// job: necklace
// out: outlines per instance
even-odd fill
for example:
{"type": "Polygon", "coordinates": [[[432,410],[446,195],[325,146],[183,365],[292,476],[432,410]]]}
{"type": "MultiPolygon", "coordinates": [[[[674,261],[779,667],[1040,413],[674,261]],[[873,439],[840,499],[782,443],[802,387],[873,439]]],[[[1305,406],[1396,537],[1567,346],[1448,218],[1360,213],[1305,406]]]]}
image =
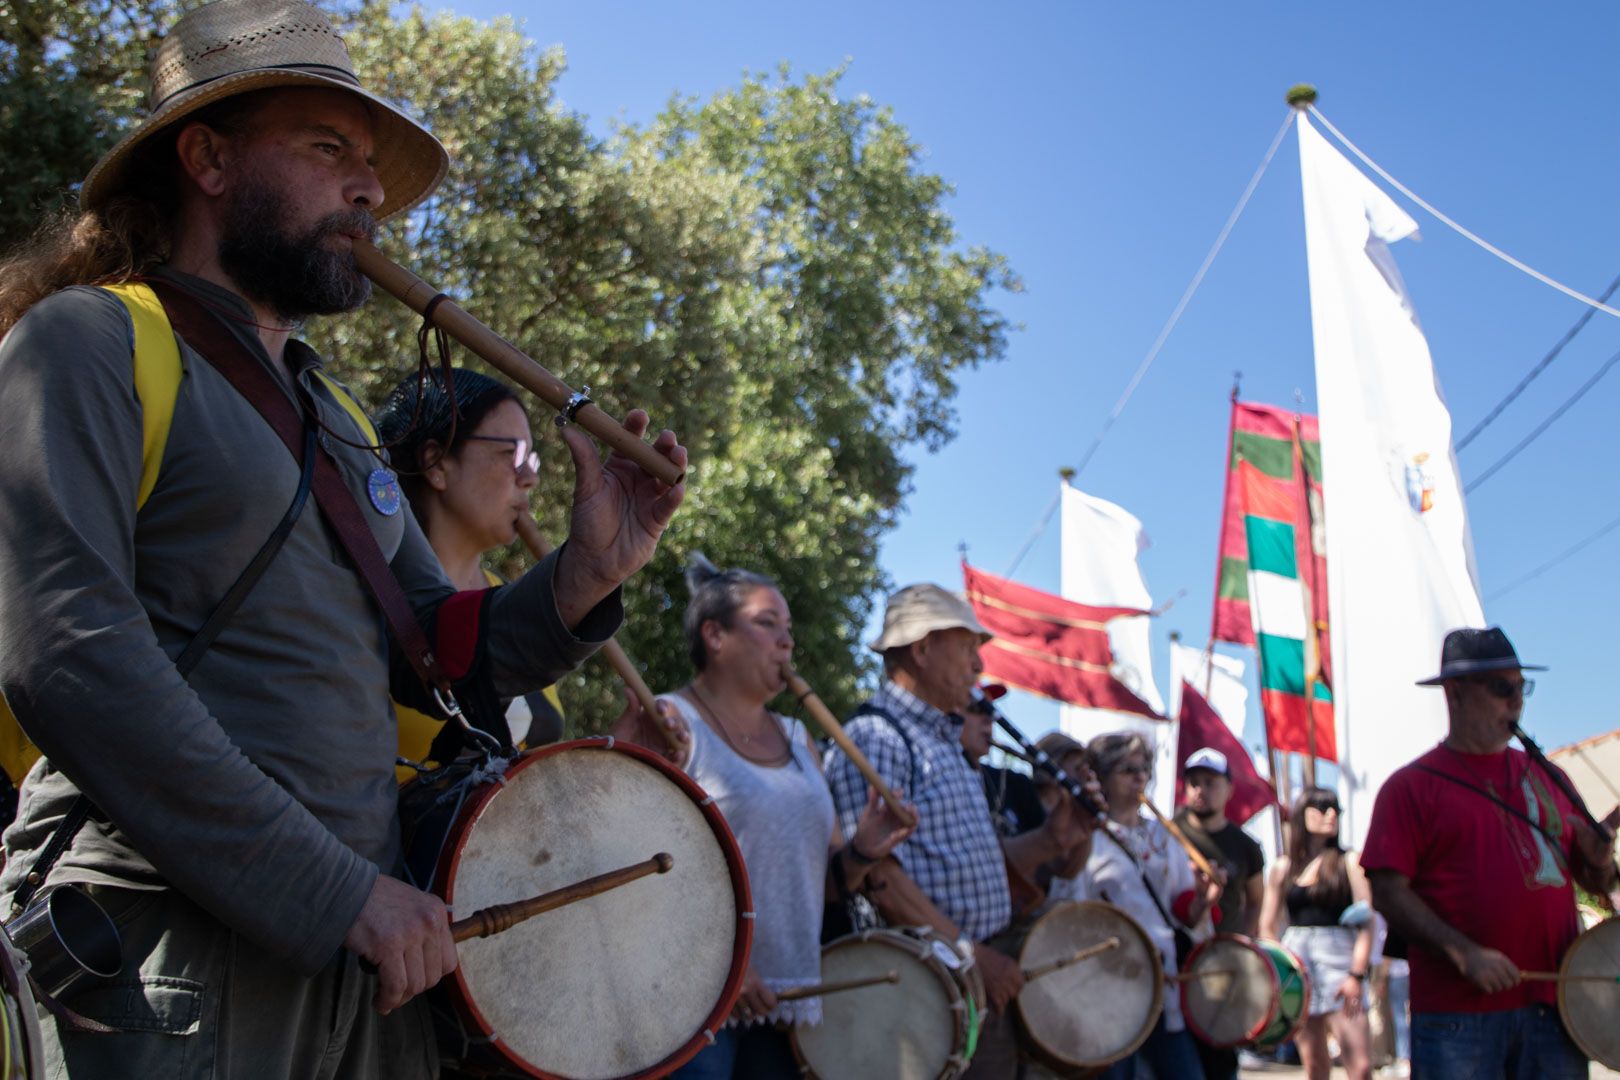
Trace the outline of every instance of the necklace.
{"type": "MultiPolygon", "coordinates": [[[[732,750],[744,759],[757,764],[771,766],[781,766],[794,759],[791,746],[772,719],[768,710],[761,706],[767,722],[766,726],[777,731],[784,744],[780,749],[773,749],[763,756],[744,749],[733,736],[729,728],[720,718],[719,714],[708,701],[694,681],[688,685],[693,700],[710,724],[732,750]]],[[[739,737],[743,743],[750,744],[755,741],[753,736],[741,733],[739,737]]]]}
{"type": "MultiPolygon", "coordinates": [[[[1498,790],[1495,783],[1481,775],[1460,751],[1442,742],[1443,745],[1453,759],[1488,790],[1494,792],[1498,790]]],[[[1503,785],[1499,793],[1505,797],[1514,788],[1511,757],[1503,750],[1503,785]]]]}

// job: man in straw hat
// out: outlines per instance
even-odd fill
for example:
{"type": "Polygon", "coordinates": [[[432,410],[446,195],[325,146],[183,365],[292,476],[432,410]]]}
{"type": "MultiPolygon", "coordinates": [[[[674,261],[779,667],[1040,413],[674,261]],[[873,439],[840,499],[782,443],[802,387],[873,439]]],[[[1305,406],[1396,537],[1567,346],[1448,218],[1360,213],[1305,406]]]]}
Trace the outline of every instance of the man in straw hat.
{"type": "Polygon", "coordinates": [[[1509,746],[1533,683],[1522,672],[1545,669],[1522,664],[1505,634],[1499,628],[1454,630],[1444,640],[1440,673],[1418,684],[1442,688],[1448,709],[1448,734],[1439,745],[1392,775],[1378,794],[1361,863],[1370,879],[1375,907],[1410,947],[1413,1074],[1426,1077],[1586,1077],[1588,1064],[1563,1029],[1557,1007],[1558,983],[1521,980],[1521,971],[1555,971],[1580,930],[1573,885],[1604,895],[1614,886],[1613,833],[1620,809],[1609,815],[1604,835],[1591,829],[1549,769],[1509,746]]]}
{"type": "MultiPolygon", "coordinates": [[[[1017,963],[990,943],[1008,929],[1012,916],[1007,861],[1033,882],[1041,865],[1059,859],[1076,844],[1089,841],[1089,824],[1070,808],[1051,814],[1046,825],[1007,841],[1004,855],[976,767],[963,752],[961,729],[983,667],[978,648],[991,637],[964,599],[934,584],[906,586],[889,598],[882,634],[870,647],[883,656],[885,678],[874,697],[859,707],[846,726],[847,734],[889,786],[901,792],[918,808],[916,832],[870,873],[868,891],[879,912],[893,926],[929,926],[978,962],[992,1008],[967,1077],[1014,1077],[1018,1064],[1010,1007],[1024,981],[1017,963]]],[[[867,783],[847,756],[835,747],[827,754],[826,769],[841,825],[848,832],[867,803],[867,783]]]]}
{"type": "MultiPolygon", "coordinates": [[[[424,128],[359,85],[342,42],[318,9],[295,0],[225,0],[193,10],[174,26],[153,59],[148,117],[95,164],[80,192],[81,209],[0,268],[0,430],[8,440],[0,509],[0,692],[44,757],[23,782],[19,818],[6,835],[3,888],[16,902],[65,883],[87,884],[122,927],[124,972],[69,991],[63,1003],[113,1034],[46,1022],[53,1076],[418,1076],[436,1068],[424,1010],[412,999],[457,964],[443,903],[391,876],[401,864],[390,697],[431,709],[432,698],[402,662],[393,665],[379,612],[326,515],[333,493],[299,511],[300,465],[256,408],[277,394],[300,406],[306,449],[328,457],[352,499],[348,519],[388,564],[366,580],[396,579],[438,666],[461,698],[508,697],[548,685],[610,637],[621,619],[618,584],[646,561],[681,498],[618,458],[603,464],[581,432],[564,432],[578,472],[570,542],[520,581],[489,593],[453,593],[390,473],[368,449],[370,425],[291,332],[304,317],[355,309],[369,294],[350,246],[430,195],[446,172],[446,152],[424,128]],[[175,386],[137,383],[166,345],[173,357],[175,310],[204,313],[210,356],[181,335],[175,386]],[[251,400],[223,375],[222,352],[243,363],[270,392],[251,400]],[[199,634],[235,583],[247,581],[232,615],[199,634]],[[260,578],[241,576],[258,552],[273,553],[260,578]],[[280,548],[265,541],[288,521],[280,548]]],[[[679,466],[686,454],[667,431],[653,444],[679,466]]]]}

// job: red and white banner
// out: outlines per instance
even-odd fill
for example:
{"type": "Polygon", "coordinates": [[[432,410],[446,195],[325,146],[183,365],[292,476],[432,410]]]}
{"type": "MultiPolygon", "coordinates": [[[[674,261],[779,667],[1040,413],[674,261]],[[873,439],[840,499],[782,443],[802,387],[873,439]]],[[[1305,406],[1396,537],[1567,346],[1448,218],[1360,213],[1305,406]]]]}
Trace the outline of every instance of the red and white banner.
{"type": "Polygon", "coordinates": [[[980,650],[986,677],[1035,694],[1076,705],[1160,718],[1153,708],[1116,678],[1111,669],[1113,659],[1107,623],[1121,617],[1146,617],[1148,612],[1133,608],[1082,605],[973,568],[963,562],[966,595],[982,624],[996,636],[980,650]]]}

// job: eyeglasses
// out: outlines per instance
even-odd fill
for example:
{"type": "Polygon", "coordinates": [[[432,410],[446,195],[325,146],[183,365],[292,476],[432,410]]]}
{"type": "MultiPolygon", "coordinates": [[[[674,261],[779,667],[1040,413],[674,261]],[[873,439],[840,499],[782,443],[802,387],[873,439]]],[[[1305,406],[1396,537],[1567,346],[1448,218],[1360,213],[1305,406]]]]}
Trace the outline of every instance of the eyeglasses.
{"type": "Polygon", "coordinates": [[[532,472],[538,473],[539,455],[531,449],[528,440],[520,438],[470,435],[466,437],[469,441],[487,441],[513,444],[512,466],[515,472],[521,473],[525,465],[532,472]]]}
{"type": "Polygon", "coordinates": [[[1323,813],[1330,812],[1337,812],[1341,809],[1336,801],[1326,801],[1324,802],[1307,802],[1304,808],[1316,810],[1323,813]]]}
{"type": "Polygon", "coordinates": [[[1152,775],[1151,767],[1138,765],[1123,765],[1114,771],[1119,774],[1149,777],[1152,775]]]}
{"type": "Polygon", "coordinates": [[[1532,695],[1535,683],[1529,678],[1516,683],[1503,678],[1472,680],[1493,696],[1507,701],[1517,696],[1527,698],[1532,695]]]}

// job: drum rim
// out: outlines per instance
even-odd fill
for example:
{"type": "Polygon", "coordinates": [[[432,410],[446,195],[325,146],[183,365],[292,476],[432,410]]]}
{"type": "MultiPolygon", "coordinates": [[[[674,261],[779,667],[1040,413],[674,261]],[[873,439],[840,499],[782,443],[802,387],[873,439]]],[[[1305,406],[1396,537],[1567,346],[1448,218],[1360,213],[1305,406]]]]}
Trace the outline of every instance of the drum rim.
{"type": "MultiPolygon", "coordinates": [[[[932,1080],[949,1080],[963,1072],[961,1055],[966,1039],[966,1009],[980,1007],[962,989],[945,964],[936,957],[928,943],[930,938],[950,944],[946,938],[930,927],[876,927],[849,933],[824,944],[821,949],[822,955],[834,948],[851,943],[866,943],[874,940],[885,946],[902,951],[924,964],[947,987],[947,996],[954,998],[952,1012],[954,1050],[947,1056],[945,1066],[932,1080]],[[924,948],[907,947],[909,943],[924,948]]],[[[798,1040],[799,1024],[789,1028],[790,1046],[804,1076],[823,1080],[802,1054],[798,1040]]]]}
{"type": "MultiPolygon", "coordinates": [[[[1215,1041],[1195,1018],[1188,1006],[1189,981],[1183,981],[1178,990],[1182,1014],[1189,1030],[1208,1045],[1220,1048],[1242,1046],[1252,1042],[1274,1022],[1281,1010],[1281,982],[1272,959],[1256,941],[1246,935],[1235,933],[1221,933],[1199,942],[1188,956],[1183,973],[1191,969],[1195,960],[1211,945],[1224,940],[1236,943],[1263,957],[1271,985],[1271,1004],[1264,1019],[1236,1041],[1225,1043],[1215,1041]]],[[[1308,1014],[1308,1001],[1305,1009],[1308,1014]]]]}
{"type": "MultiPolygon", "coordinates": [[[[655,768],[690,797],[719,841],[738,903],[737,926],[733,941],[733,959],[719,999],[696,1033],[670,1056],[640,1071],[618,1078],[622,1080],[662,1077],[680,1067],[715,1040],[737,1000],[748,968],[753,935],[754,909],[747,874],[737,842],[713,798],[683,771],[648,749],[607,735],[559,742],[522,753],[502,775],[508,779],[545,758],[576,750],[623,753],[655,768]]],[[[472,795],[451,828],[465,826],[443,855],[435,889],[448,906],[453,902],[454,872],[474,823],[504,785],[493,781],[472,795]]],[[[569,1080],[561,1075],[545,1072],[514,1053],[492,1028],[469,992],[460,965],[453,972],[457,1003],[501,1057],[524,1074],[539,1080],[569,1080]]]]}
{"type": "MultiPolygon", "coordinates": [[[[1273,1048],[1296,1037],[1310,1016],[1313,982],[1309,968],[1299,954],[1278,940],[1260,938],[1254,940],[1258,946],[1275,948],[1291,958],[1299,972],[1301,978],[1303,1003],[1300,1014],[1280,1037],[1274,1041],[1263,1044],[1268,1048],[1273,1048]]],[[[1278,1002],[1280,1010],[1280,996],[1278,1002]]]]}
{"type": "MultiPolygon", "coordinates": [[[[1617,1064],[1594,1052],[1594,1049],[1569,1021],[1569,1014],[1566,998],[1567,988],[1575,984],[1566,978],[1561,978],[1557,984],[1556,999],[1561,1022],[1570,1037],[1587,1057],[1610,1068],[1620,1068],[1617,1064]]],[[[1572,940],[1566,949],[1559,967],[1560,976],[1573,975],[1572,962],[1581,939],[1602,927],[1611,919],[1585,929],[1572,940]]]]}
{"type": "Polygon", "coordinates": [[[1023,1029],[1027,1042],[1038,1058],[1058,1063],[1065,1068],[1105,1068],[1128,1057],[1141,1047],[1152,1033],[1164,1008],[1164,986],[1166,978],[1159,950],[1142,926],[1120,907],[1104,901],[1090,900],[1070,900],[1056,903],[1034,921],[1021,946],[1018,961],[1021,968],[1028,967],[1030,958],[1025,955],[1036,926],[1057,912],[1073,907],[1105,909],[1118,916],[1137,934],[1152,956],[1160,958],[1153,966],[1155,986],[1155,1005],[1148,1020],[1132,1042],[1116,1056],[1105,1062],[1084,1061],[1069,1058],[1050,1049],[1029,1031],[1020,997],[1014,999],[1018,1025],[1023,1029]]]}

